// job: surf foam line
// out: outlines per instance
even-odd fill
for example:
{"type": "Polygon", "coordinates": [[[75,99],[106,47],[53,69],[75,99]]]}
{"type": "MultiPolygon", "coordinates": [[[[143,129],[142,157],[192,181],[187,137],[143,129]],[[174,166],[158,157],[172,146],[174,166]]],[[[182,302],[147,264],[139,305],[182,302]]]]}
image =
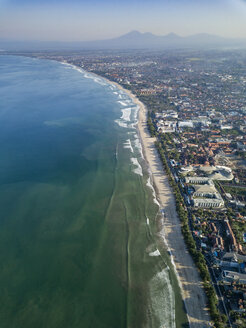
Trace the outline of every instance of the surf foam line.
{"type": "MultiPolygon", "coordinates": [[[[161,215],[161,218],[160,222],[161,224],[161,228],[158,234],[159,236],[162,240],[167,249],[169,256],[170,254],[170,259],[175,275],[177,278],[178,284],[181,291],[183,301],[187,316],[188,322],[190,328],[190,321],[184,296],[182,287],[180,279],[175,262],[174,261],[174,257],[169,246],[165,236],[165,222],[165,210],[161,209],[161,205],[157,199],[156,192],[155,187],[154,189],[153,182],[152,173],[149,166],[148,167],[148,171],[149,177],[146,183],[147,186],[152,190],[153,200],[156,205],[158,205],[159,209],[158,213],[162,214],[161,215]]],[[[176,327],[175,320],[175,309],[174,312],[174,327],[176,327]]],[[[147,217],[147,225],[149,225],[149,220],[147,217]]],[[[159,328],[167,327],[164,325],[159,328]]],[[[148,163],[145,158],[145,156],[144,155],[144,160],[148,163]]],[[[168,266],[166,267],[170,270],[168,266]]]]}
{"type": "Polygon", "coordinates": [[[124,148],[129,149],[131,149],[129,150],[133,153],[134,152],[131,142],[130,138],[129,140],[128,138],[124,144],[124,148]]]}
{"type": "MultiPolygon", "coordinates": [[[[120,100],[124,99],[123,98],[122,95],[118,92],[114,91],[113,94],[117,95],[120,100]]],[[[110,88],[111,90],[115,90],[115,87],[114,89],[110,88]]]]}
{"type": "Polygon", "coordinates": [[[134,108],[134,118],[133,119],[138,122],[138,118],[139,106],[134,106],[133,110],[134,108]]]}
{"type": "Polygon", "coordinates": [[[101,78],[97,77],[85,72],[84,75],[85,78],[91,79],[95,82],[101,85],[106,86],[107,86],[107,83],[102,80],[101,78]]]}
{"type": "Polygon", "coordinates": [[[124,101],[120,100],[118,100],[118,104],[119,103],[123,106],[128,106],[128,103],[124,101]]]}
{"type": "Polygon", "coordinates": [[[121,109],[122,114],[121,119],[125,121],[130,121],[130,118],[132,109],[130,107],[128,108],[121,109]]]}
{"type": "Polygon", "coordinates": [[[67,61],[61,61],[63,62],[59,62],[63,65],[69,66],[80,73],[83,74],[84,78],[91,79],[95,82],[101,85],[106,86],[108,85],[113,88],[112,90],[116,88],[117,87],[112,84],[111,84],[102,78],[98,77],[98,76],[91,73],[86,72],[86,71],[81,68],[77,66],[66,62],[67,61]]]}
{"type": "Polygon", "coordinates": [[[137,168],[133,169],[133,172],[141,176],[143,176],[142,168],[137,159],[138,158],[131,158],[131,160],[132,164],[137,168]]]}
{"type": "Polygon", "coordinates": [[[123,121],[120,119],[116,119],[115,122],[116,123],[121,127],[124,128],[128,128],[128,124],[123,121]]]}
{"type": "MultiPolygon", "coordinates": [[[[82,74],[83,74],[84,78],[92,79],[94,82],[104,86],[109,86],[109,87],[113,92],[115,94],[122,99],[117,101],[122,105],[122,106],[130,108],[131,106],[131,109],[136,108],[136,111],[138,107],[133,99],[129,96],[127,92],[123,90],[112,82],[106,79],[102,78],[97,75],[93,73],[89,73],[83,69],[75,65],[65,62],[67,61],[63,61],[58,63],[68,66],[72,68],[82,74]]],[[[123,121],[119,119],[115,120],[115,121],[120,127],[127,128],[131,128],[135,129],[138,121],[137,120],[137,113],[138,112],[134,111],[134,120],[135,122],[128,125],[123,121]]],[[[123,113],[121,119],[125,120],[130,121],[130,117],[128,117],[128,114],[123,113]]]]}
{"type": "Polygon", "coordinates": [[[151,280],[149,285],[152,307],[154,314],[159,319],[160,323],[160,328],[176,328],[175,311],[175,297],[170,280],[169,274],[169,270],[170,269],[166,268],[156,274],[151,280]]]}
{"type": "Polygon", "coordinates": [[[149,256],[153,257],[158,256],[162,255],[161,254],[159,250],[157,248],[157,250],[150,253],[149,252],[149,256]]]}
{"type": "Polygon", "coordinates": [[[159,206],[160,209],[160,204],[157,199],[155,190],[152,183],[151,184],[151,180],[150,175],[149,177],[146,184],[152,191],[153,199],[154,203],[159,206]]]}
{"type": "Polygon", "coordinates": [[[175,274],[177,278],[178,284],[181,291],[183,301],[187,317],[189,325],[190,328],[190,322],[189,315],[187,309],[186,302],[183,293],[182,285],[180,279],[175,262],[174,261],[174,257],[166,239],[165,234],[165,212],[163,208],[160,212],[162,216],[161,221],[161,229],[159,233],[159,235],[162,239],[167,248],[168,252],[170,256],[171,263],[174,269],[175,274]]]}
{"type": "MultiPolygon", "coordinates": [[[[122,99],[117,101],[123,106],[125,107],[129,106],[126,108],[127,112],[123,112],[123,108],[122,110],[122,114],[121,119],[118,119],[114,121],[121,127],[124,128],[131,128],[135,129],[136,127],[137,121],[128,125],[125,121],[129,122],[131,113],[127,113],[130,112],[129,108],[137,107],[136,104],[133,99],[129,96],[127,92],[123,90],[112,82],[106,79],[102,78],[97,75],[93,73],[89,73],[83,69],[75,65],[68,63],[65,61],[59,61],[60,64],[68,66],[82,74],[83,74],[84,78],[91,79],[96,83],[97,83],[104,86],[109,86],[109,87],[113,92],[115,94],[122,98],[122,99]]],[[[134,114],[134,120],[137,116],[137,114],[135,111],[134,114]]]]}
{"type": "Polygon", "coordinates": [[[142,159],[144,159],[142,145],[139,137],[138,134],[135,134],[134,137],[135,137],[134,144],[135,148],[137,149],[140,154],[142,159]]]}

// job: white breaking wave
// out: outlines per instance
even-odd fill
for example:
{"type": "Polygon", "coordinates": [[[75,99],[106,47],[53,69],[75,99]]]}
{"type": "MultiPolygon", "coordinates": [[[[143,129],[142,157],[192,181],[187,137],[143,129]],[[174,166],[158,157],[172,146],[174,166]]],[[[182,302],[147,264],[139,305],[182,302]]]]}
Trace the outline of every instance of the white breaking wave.
{"type": "Polygon", "coordinates": [[[104,81],[104,80],[93,75],[88,73],[81,70],[80,70],[83,74],[84,72],[84,77],[88,79],[91,79],[95,82],[99,84],[105,86],[109,84],[104,81]]]}
{"type": "Polygon", "coordinates": [[[152,191],[153,199],[154,203],[158,205],[160,208],[160,204],[157,199],[155,190],[151,182],[151,181],[150,177],[149,177],[146,184],[152,191]]]}
{"type": "Polygon", "coordinates": [[[124,144],[124,148],[130,149],[132,153],[134,152],[132,146],[130,138],[129,140],[128,138],[124,144]]]}
{"type": "Polygon", "coordinates": [[[173,255],[170,248],[169,248],[165,235],[164,226],[165,228],[165,223],[164,210],[161,210],[162,217],[161,222],[161,230],[159,234],[161,237],[164,243],[167,247],[168,252],[170,256],[171,262],[173,266],[178,282],[180,288],[182,291],[182,287],[179,275],[177,271],[177,269],[174,260],[173,255]]]}
{"type": "Polygon", "coordinates": [[[132,109],[134,109],[134,118],[133,119],[137,122],[138,122],[138,118],[139,106],[136,106],[132,109]]]}
{"type": "Polygon", "coordinates": [[[133,129],[136,129],[137,123],[137,122],[133,123],[128,126],[133,129]]]}
{"type": "Polygon", "coordinates": [[[128,106],[128,104],[127,103],[120,100],[117,102],[119,103],[123,106],[128,106]]]}
{"type": "MultiPolygon", "coordinates": [[[[174,261],[174,258],[170,248],[169,248],[165,235],[164,226],[165,228],[165,217],[164,210],[165,209],[161,210],[162,217],[161,222],[161,230],[159,234],[161,237],[164,243],[167,247],[168,252],[170,256],[171,262],[174,269],[175,274],[177,278],[180,289],[182,292],[182,287],[179,274],[178,273],[176,265],[174,261]]],[[[185,309],[187,309],[186,305],[186,301],[184,299],[184,303],[185,309]]],[[[188,320],[190,324],[189,316],[188,319],[188,320]]]]}
{"type": "Polygon", "coordinates": [[[126,108],[121,110],[122,112],[121,120],[122,119],[125,121],[130,121],[131,112],[131,108],[126,108]]]}
{"type": "Polygon", "coordinates": [[[134,145],[138,150],[142,158],[144,158],[143,154],[142,145],[139,138],[137,134],[135,134],[135,138],[136,138],[134,141],[134,145]]]}
{"type": "Polygon", "coordinates": [[[131,158],[131,161],[134,166],[136,166],[136,168],[132,171],[135,173],[141,176],[143,176],[142,168],[137,159],[138,158],[131,158]]]}
{"type": "Polygon", "coordinates": [[[61,62],[61,64],[69,67],[72,69],[73,69],[83,74],[85,74],[85,71],[82,71],[84,70],[72,64],[70,64],[66,62],[61,62]]]}
{"type": "MultiPolygon", "coordinates": [[[[135,105],[133,100],[128,98],[125,99],[125,97],[129,97],[127,96],[129,95],[122,90],[117,91],[119,92],[113,90],[117,89],[115,85],[111,84],[103,79],[87,72],[80,68],[72,64],[70,64],[66,62],[59,62],[62,64],[74,69],[80,73],[82,73],[84,78],[91,79],[96,83],[105,86],[109,85],[109,87],[121,100],[124,96],[124,101],[120,100],[118,100],[118,104],[119,103],[123,106],[135,105]]],[[[129,125],[124,122],[126,121],[130,121],[131,112],[132,108],[129,107],[125,109],[126,111],[122,110],[122,118],[114,121],[121,127],[126,128],[131,127],[129,128],[134,128],[136,127],[136,123],[129,124],[129,125]]],[[[135,116],[136,115],[134,111],[134,118],[135,116]]]]}
{"type": "Polygon", "coordinates": [[[104,81],[98,78],[93,78],[93,81],[101,85],[105,86],[108,84],[104,82],[102,82],[104,81]]]}
{"type": "Polygon", "coordinates": [[[121,89],[120,88],[119,93],[122,95],[127,96],[127,93],[121,89]]]}
{"type": "Polygon", "coordinates": [[[74,69],[80,73],[82,73],[85,79],[86,78],[91,79],[95,82],[99,84],[105,86],[109,84],[102,79],[93,75],[88,73],[81,68],[80,68],[76,66],[65,62],[61,62],[61,64],[69,66],[74,69]]]}
{"type": "Polygon", "coordinates": [[[75,67],[75,66],[66,62],[59,62],[63,65],[70,66],[71,68],[74,67],[75,67]]]}
{"type": "MultiPolygon", "coordinates": [[[[165,228],[165,218],[164,209],[162,209],[161,212],[162,216],[161,221],[161,230],[159,234],[161,237],[164,243],[167,247],[168,252],[170,256],[171,262],[174,269],[175,274],[177,278],[179,286],[182,292],[182,287],[180,279],[175,262],[174,263],[174,258],[170,248],[169,248],[165,235],[164,226],[165,228]]],[[[184,299],[184,305],[186,309],[186,302],[184,299]]],[[[188,320],[189,322],[189,317],[188,320]]]]}
{"type": "Polygon", "coordinates": [[[85,78],[91,79],[92,78],[91,75],[85,72],[84,75],[85,78]]]}
{"type": "Polygon", "coordinates": [[[172,254],[167,242],[165,235],[164,228],[164,214],[162,210],[161,212],[162,216],[161,221],[161,227],[162,227],[160,232],[159,234],[161,237],[164,243],[167,247],[168,251],[170,255],[172,254]]]}
{"type": "Polygon", "coordinates": [[[74,65],[71,65],[72,68],[80,73],[83,73],[81,74],[85,75],[85,72],[83,71],[84,70],[74,65]]]}
{"type": "Polygon", "coordinates": [[[131,110],[133,109],[129,108],[123,108],[125,109],[121,109],[122,115],[120,119],[115,120],[116,123],[120,126],[126,128],[128,127],[128,124],[125,122],[129,122],[131,119],[130,120],[131,114],[131,110]]]}
{"type": "Polygon", "coordinates": [[[159,250],[157,249],[156,251],[149,253],[149,256],[152,256],[150,257],[155,256],[160,256],[161,255],[159,250]]]}
{"type": "Polygon", "coordinates": [[[125,102],[129,105],[134,105],[135,104],[133,100],[131,99],[125,99],[124,102],[125,102]]]}
{"type": "Polygon", "coordinates": [[[175,297],[170,280],[169,273],[169,269],[165,268],[160,272],[153,277],[150,282],[150,292],[152,307],[154,314],[159,320],[160,324],[160,328],[176,328],[175,317],[175,297]]]}
{"type": "Polygon", "coordinates": [[[124,128],[128,128],[128,127],[127,123],[126,123],[120,119],[118,119],[114,121],[119,125],[119,126],[124,128]]]}

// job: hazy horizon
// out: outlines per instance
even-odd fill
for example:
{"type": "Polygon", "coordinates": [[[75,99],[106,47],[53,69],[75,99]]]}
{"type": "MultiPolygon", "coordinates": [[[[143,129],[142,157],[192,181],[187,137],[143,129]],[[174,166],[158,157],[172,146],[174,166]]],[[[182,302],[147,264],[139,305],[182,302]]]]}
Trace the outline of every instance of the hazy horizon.
{"type": "MultiPolygon", "coordinates": [[[[1,41],[12,42],[25,42],[30,43],[28,42],[47,43],[45,42],[50,43],[54,42],[54,43],[58,42],[63,43],[70,43],[68,42],[74,43],[85,42],[87,45],[87,42],[108,41],[106,40],[117,39],[119,38],[135,32],[138,33],[143,34],[147,33],[146,34],[150,33],[155,36],[165,36],[172,35],[172,34],[183,38],[198,35],[209,35],[219,37],[224,37],[226,41],[226,37],[222,36],[222,35],[203,32],[194,33],[192,34],[182,35],[177,33],[171,32],[169,32],[165,34],[158,34],[147,31],[146,32],[142,32],[138,30],[129,30],[122,34],[118,35],[114,37],[107,37],[99,39],[99,38],[95,39],[85,40],[55,40],[57,39],[52,40],[48,40],[44,39],[45,40],[29,39],[17,39],[19,40],[12,38],[0,38],[1,41]]],[[[246,39],[246,35],[245,37],[228,37],[228,39],[234,40],[242,39],[246,39]]]]}
{"type": "Polygon", "coordinates": [[[165,35],[171,33],[175,33],[181,36],[186,36],[199,33],[208,33],[230,38],[246,38],[246,2],[242,0],[209,0],[205,2],[200,0],[175,0],[171,2],[166,0],[155,0],[150,3],[146,0],[120,1],[106,0],[102,3],[98,0],[70,0],[42,0],[0,0],[0,38],[21,41],[25,40],[46,41],[83,41],[108,39],[120,36],[134,30],[142,32],[150,32],[156,35],[165,35]]]}

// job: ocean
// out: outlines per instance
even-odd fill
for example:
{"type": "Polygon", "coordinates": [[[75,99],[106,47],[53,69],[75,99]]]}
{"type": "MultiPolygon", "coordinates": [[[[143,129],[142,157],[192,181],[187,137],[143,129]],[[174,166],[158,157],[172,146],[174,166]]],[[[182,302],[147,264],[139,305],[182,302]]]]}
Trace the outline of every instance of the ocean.
{"type": "Polygon", "coordinates": [[[159,207],[151,181],[149,169],[144,159],[137,129],[137,119],[138,107],[126,93],[103,79],[71,66],[54,61],[2,55],[0,61],[0,327],[5,328],[52,328],[95,327],[99,328],[142,327],[162,328],[187,327],[187,320],[178,282],[166,247],[158,236],[159,207]]]}

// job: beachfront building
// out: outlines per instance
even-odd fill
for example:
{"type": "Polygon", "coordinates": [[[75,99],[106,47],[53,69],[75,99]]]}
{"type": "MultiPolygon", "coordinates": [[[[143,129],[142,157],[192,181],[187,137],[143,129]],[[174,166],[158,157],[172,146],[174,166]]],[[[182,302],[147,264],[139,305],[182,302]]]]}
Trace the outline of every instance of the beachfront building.
{"type": "Polygon", "coordinates": [[[197,177],[186,177],[185,179],[185,183],[192,184],[199,184],[204,185],[202,184],[207,184],[210,182],[208,181],[212,181],[208,178],[206,177],[199,177],[195,176],[197,177]]]}
{"type": "Polygon", "coordinates": [[[193,201],[194,207],[205,208],[222,208],[224,206],[224,202],[223,199],[205,198],[194,198],[192,199],[193,201]]]}
{"type": "Polygon", "coordinates": [[[169,121],[159,120],[156,125],[157,125],[157,128],[158,132],[163,133],[172,133],[176,132],[177,125],[176,121],[169,121]]]}
{"type": "Polygon", "coordinates": [[[194,191],[192,196],[192,200],[194,207],[205,208],[221,208],[224,206],[224,202],[221,196],[217,190],[212,180],[206,177],[186,177],[184,181],[188,184],[192,184],[192,187],[194,191]]]}

